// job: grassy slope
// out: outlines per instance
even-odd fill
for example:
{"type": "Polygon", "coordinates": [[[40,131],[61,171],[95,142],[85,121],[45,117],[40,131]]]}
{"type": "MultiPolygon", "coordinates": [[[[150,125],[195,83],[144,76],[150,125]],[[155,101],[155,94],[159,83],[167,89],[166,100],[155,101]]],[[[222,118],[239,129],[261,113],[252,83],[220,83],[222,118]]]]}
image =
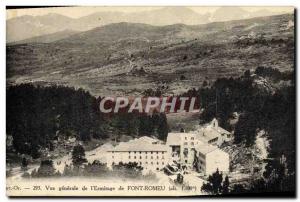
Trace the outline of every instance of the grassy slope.
{"type": "Polygon", "coordinates": [[[27,44],[11,46],[7,46],[7,83],[35,82],[43,84],[55,83],[85,88],[95,95],[128,94],[132,95],[139,94],[147,88],[155,88],[162,85],[167,87],[166,94],[179,93],[191,88],[200,86],[204,79],[212,81],[219,77],[238,76],[247,69],[254,69],[258,66],[269,66],[283,70],[289,70],[293,68],[294,55],[294,42],[293,27],[288,27],[288,21],[293,19],[292,15],[277,16],[257,18],[245,20],[215,23],[197,26],[175,25],[160,27],[156,27],[148,25],[123,23],[109,25],[76,35],[56,42],[45,44],[27,44]],[[146,74],[135,73],[131,68],[145,68],[146,74]],[[185,80],[179,80],[181,75],[185,75],[185,80]]]}

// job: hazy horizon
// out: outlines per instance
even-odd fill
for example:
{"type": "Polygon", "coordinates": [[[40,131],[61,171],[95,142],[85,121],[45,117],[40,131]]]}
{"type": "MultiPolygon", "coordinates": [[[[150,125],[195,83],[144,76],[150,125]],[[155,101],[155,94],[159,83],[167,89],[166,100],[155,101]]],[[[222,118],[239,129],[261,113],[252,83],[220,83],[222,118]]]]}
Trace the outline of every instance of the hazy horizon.
{"type": "Polygon", "coordinates": [[[33,16],[42,16],[50,14],[59,14],[67,17],[74,18],[74,19],[83,17],[99,12],[112,12],[135,13],[139,13],[147,11],[152,11],[172,7],[186,8],[190,9],[195,12],[202,15],[205,14],[210,14],[216,11],[217,9],[226,7],[227,8],[240,8],[248,12],[257,12],[263,10],[269,11],[275,14],[286,13],[292,13],[295,7],[289,6],[278,7],[276,6],[257,6],[253,7],[243,6],[193,6],[192,7],[186,6],[148,6],[150,7],[142,6],[83,6],[83,7],[80,6],[76,7],[56,7],[34,8],[8,9],[6,9],[6,18],[7,20],[28,15],[33,16]]]}
{"type": "Polygon", "coordinates": [[[60,36],[70,35],[75,31],[86,31],[109,24],[122,22],[147,24],[155,26],[161,26],[177,24],[194,25],[200,25],[215,22],[219,22],[248,19],[258,17],[286,14],[294,11],[294,7],[185,7],[181,6],[159,7],[103,7],[55,7],[19,9],[7,9],[7,42],[13,42],[58,32],[60,36]],[[27,16],[37,16],[35,17],[24,17],[27,16]],[[62,31],[66,32],[60,33],[62,31]]]}

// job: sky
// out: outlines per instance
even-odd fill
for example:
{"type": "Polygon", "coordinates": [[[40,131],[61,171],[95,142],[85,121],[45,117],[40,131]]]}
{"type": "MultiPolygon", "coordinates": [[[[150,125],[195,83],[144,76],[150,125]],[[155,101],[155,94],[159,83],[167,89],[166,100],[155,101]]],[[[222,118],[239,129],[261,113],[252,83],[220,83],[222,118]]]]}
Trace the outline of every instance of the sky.
{"type": "MultiPolygon", "coordinates": [[[[61,7],[41,8],[21,9],[17,9],[7,10],[6,14],[8,19],[25,15],[30,15],[34,16],[45,15],[51,13],[55,13],[63,15],[70,17],[75,18],[86,16],[95,12],[104,11],[115,11],[128,12],[126,13],[133,12],[140,12],[163,8],[161,7],[149,7],[141,6],[129,7],[105,6],[99,7],[95,7],[89,6],[91,7],[61,7]]],[[[293,12],[294,7],[264,7],[261,6],[257,7],[242,7],[244,10],[252,12],[259,10],[266,9],[275,12],[280,12],[289,13],[293,12]]],[[[209,13],[213,12],[220,7],[186,7],[191,9],[200,14],[209,13]]]]}

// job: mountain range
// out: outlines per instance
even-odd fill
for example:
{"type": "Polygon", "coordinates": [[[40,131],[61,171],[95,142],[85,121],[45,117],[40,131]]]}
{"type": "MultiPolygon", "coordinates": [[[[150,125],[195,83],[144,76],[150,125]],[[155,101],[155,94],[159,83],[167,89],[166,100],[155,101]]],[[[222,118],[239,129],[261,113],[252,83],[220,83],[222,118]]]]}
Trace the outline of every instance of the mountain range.
{"type": "Polygon", "coordinates": [[[270,67],[284,71],[291,71],[294,67],[294,14],[289,14],[221,22],[216,22],[199,25],[176,24],[163,26],[155,26],[146,24],[125,22],[108,24],[85,31],[73,33],[66,37],[54,37],[54,35],[46,35],[47,42],[37,42],[39,38],[27,43],[7,44],[6,48],[7,74],[7,84],[33,83],[43,85],[64,85],[83,88],[95,95],[139,95],[148,89],[161,89],[166,95],[182,93],[192,88],[198,88],[205,79],[209,83],[221,77],[233,77],[240,76],[246,70],[253,70],[260,66],[270,67]]]}
{"type": "MultiPolygon", "coordinates": [[[[212,22],[225,21],[250,18],[262,16],[268,16],[278,14],[267,10],[261,10],[254,12],[250,12],[238,7],[222,7],[211,13],[207,13],[201,14],[196,12],[189,8],[183,7],[166,7],[144,12],[134,12],[130,13],[120,12],[98,12],[78,18],[71,18],[60,14],[52,13],[40,16],[34,16],[26,15],[10,19],[7,20],[7,43],[18,42],[16,41],[27,42],[23,40],[44,35],[55,34],[57,31],[60,38],[63,38],[65,32],[68,37],[73,32],[86,31],[98,27],[113,23],[125,22],[136,23],[140,23],[159,26],[177,24],[195,25],[200,24],[204,24],[212,22]]],[[[36,42],[40,42],[39,37],[36,42]]]]}

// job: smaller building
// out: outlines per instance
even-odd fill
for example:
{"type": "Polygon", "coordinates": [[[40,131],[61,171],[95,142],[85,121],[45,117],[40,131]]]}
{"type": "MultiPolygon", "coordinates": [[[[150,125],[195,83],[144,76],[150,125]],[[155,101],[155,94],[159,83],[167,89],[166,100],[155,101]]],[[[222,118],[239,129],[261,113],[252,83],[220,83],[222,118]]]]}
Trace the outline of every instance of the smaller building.
{"type": "Polygon", "coordinates": [[[229,164],[230,160],[229,158],[229,154],[221,150],[217,147],[212,145],[206,144],[202,144],[204,145],[200,145],[195,148],[196,152],[195,158],[196,158],[195,164],[196,168],[197,171],[202,173],[205,175],[209,175],[213,173],[218,169],[220,172],[227,173],[229,172],[229,164]]]}
{"type": "Polygon", "coordinates": [[[210,131],[209,136],[211,139],[203,137],[199,134],[191,133],[169,133],[167,139],[167,143],[166,143],[171,150],[171,157],[172,161],[175,161],[180,164],[180,165],[192,170],[195,170],[205,175],[209,175],[217,170],[217,169],[222,172],[229,172],[229,164],[230,160],[229,158],[229,154],[219,149],[216,145],[212,145],[212,143],[217,143],[220,139],[223,136],[214,129],[211,131],[206,129],[206,132],[210,131]],[[214,140],[213,142],[210,140],[214,140]],[[217,140],[214,139],[217,138],[217,140]]]}
{"type": "Polygon", "coordinates": [[[208,144],[211,144],[219,146],[225,142],[232,140],[232,134],[224,129],[220,127],[216,118],[214,118],[209,124],[202,126],[200,126],[196,131],[192,132],[197,134],[197,136],[198,140],[208,144]]]}
{"type": "Polygon", "coordinates": [[[199,141],[196,134],[192,133],[186,133],[182,132],[180,133],[169,133],[167,138],[167,142],[166,143],[171,150],[171,158],[179,163],[188,167],[192,167],[194,160],[195,150],[195,146],[196,146],[203,143],[199,141]]]}

